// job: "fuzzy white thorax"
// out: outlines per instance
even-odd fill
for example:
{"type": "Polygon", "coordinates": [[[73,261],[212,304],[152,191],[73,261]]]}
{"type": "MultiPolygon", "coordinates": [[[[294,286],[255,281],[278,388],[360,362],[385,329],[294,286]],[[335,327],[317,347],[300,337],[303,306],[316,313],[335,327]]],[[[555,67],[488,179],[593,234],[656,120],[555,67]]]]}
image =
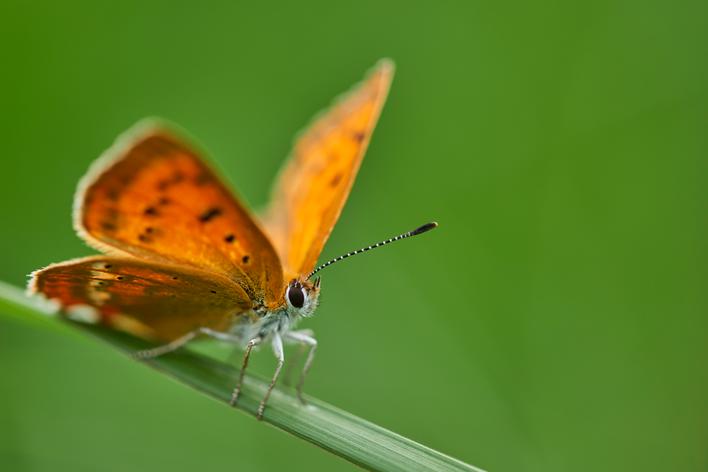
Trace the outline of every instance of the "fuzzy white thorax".
{"type": "MultiPolygon", "coordinates": [[[[263,341],[267,341],[276,333],[283,336],[294,328],[301,319],[311,316],[319,305],[319,290],[311,290],[303,288],[304,302],[302,307],[297,307],[292,305],[286,292],[285,301],[285,305],[278,309],[273,311],[267,311],[263,314],[259,316],[254,313],[253,316],[239,316],[231,327],[229,332],[239,338],[244,346],[253,339],[259,338],[263,341]],[[255,316],[257,321],[252,321],[255,316]]],[[[293,289],[290,285],[289,289],[293,289]]]]}

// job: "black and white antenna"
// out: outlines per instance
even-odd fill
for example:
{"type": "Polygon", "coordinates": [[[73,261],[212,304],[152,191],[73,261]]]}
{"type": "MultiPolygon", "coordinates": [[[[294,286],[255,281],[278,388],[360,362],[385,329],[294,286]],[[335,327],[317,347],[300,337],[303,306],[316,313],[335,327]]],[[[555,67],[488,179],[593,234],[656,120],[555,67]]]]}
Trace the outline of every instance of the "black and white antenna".
{"type": "Polygon", "coordinates": [[[421,234],[431,230],[439,225],[435,222],[430,222],[415,229],[372,245],[353,251],[330,260],[322,264],[313,270],[306,278],[309,279],[318,272],[328,266],[335,263],[352,256],[386,245],[393,242],[421,234]]]}

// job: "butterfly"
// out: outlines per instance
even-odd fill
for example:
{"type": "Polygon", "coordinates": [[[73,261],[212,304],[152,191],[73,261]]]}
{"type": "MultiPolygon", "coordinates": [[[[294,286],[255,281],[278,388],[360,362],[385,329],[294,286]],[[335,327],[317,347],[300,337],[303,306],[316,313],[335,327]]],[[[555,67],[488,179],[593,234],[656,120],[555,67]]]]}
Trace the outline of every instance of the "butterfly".
{"type": "Polygon", "coordinates": [[[155,119],[143,121],[128,131],[94,163],[79,184],[74,205],[74,226],[80,237],[103,254],[50,265],[32,273],[28,291],[58,301],[62,313],[73,320],[98,323],[159,344],[135,355],[145,359],[171,352],[198,337],[210,337],[240,345],[245,349],[241,369],[230,403],[236,405],[252,348],[270,342],[278,363],[256,417],[260,419],[284,363],[284,343],[297,343],[310,348],[296,390],[301,401],[304,380],[313,360],[317,342],[310,330],[294,330],[298,321],[313,314],[319,303],[320,279],[312,276],[324,267],[345,258],[434,228],[435,222],[314,267],[346,201],[389,90],[394,68],[389,60],[381,60],[364,80],[318,117],[299,138],[276,183],[269,206],[260,218],[250,213],[201,156],[202,152],[171,125],[155,119]]]}

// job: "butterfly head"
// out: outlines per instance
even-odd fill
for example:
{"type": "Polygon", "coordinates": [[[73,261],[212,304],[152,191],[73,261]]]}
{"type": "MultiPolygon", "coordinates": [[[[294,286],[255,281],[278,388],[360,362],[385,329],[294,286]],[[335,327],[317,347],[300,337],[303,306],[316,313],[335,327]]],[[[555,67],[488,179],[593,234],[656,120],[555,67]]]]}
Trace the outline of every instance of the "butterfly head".
{"type": "Polygon", "coordinates": [[[320,289],[320,280],[318,276],[314,281],[293,279],[288,285],[285,292],[285,299],[289,313],[293,315],[305,317],[312,315],[318,305],[320,289]]]}

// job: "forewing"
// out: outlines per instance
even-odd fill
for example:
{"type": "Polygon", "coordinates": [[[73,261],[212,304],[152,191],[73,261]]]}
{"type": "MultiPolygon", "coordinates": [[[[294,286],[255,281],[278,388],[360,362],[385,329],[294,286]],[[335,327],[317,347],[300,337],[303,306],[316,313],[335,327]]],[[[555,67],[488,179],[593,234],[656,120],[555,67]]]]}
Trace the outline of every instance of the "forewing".
{"type": "Polygon", "coordinates": [[[313,123],[297,140],[290,158],[280,175],[276,184],[272,201],[264,217],[265,227],[284,265],[287,279],[307,273],[313,268],[345,204],[386,97],[393,74],[393,63],[384,60],[379,63],[361,84],[356,86],[316,119],[313,123]]]}
{"type": "Polygon", "coordinates": [[[273,247],[251,216],[192,147],[162,123],[151,120],[140,124],[120,138],[91,169],[81,182],[75,203],[75,225],[80,235],[96,248],[110,254],[130,254],[150,261],[181,264],[222,274],[239,284],[252,299],[271,304],[283,296],[283,281],[281,265],[273,247]]]}
{"type": "Polygon", "coordinates": [[[226,330],[238,315],[244,313],[250,308],[251,300],[239,286],[223,276],[184,267],[144,262],[133,258],[120,258],[97,256],[51,265],[32,274],[30,292],[43,294],[47,298],[58,302],[62,311],[72,317],[91,322],[98,322],[143,338],[160,341],[170,341],[201,327],[207,327],[217,330],[226,330]]]}

